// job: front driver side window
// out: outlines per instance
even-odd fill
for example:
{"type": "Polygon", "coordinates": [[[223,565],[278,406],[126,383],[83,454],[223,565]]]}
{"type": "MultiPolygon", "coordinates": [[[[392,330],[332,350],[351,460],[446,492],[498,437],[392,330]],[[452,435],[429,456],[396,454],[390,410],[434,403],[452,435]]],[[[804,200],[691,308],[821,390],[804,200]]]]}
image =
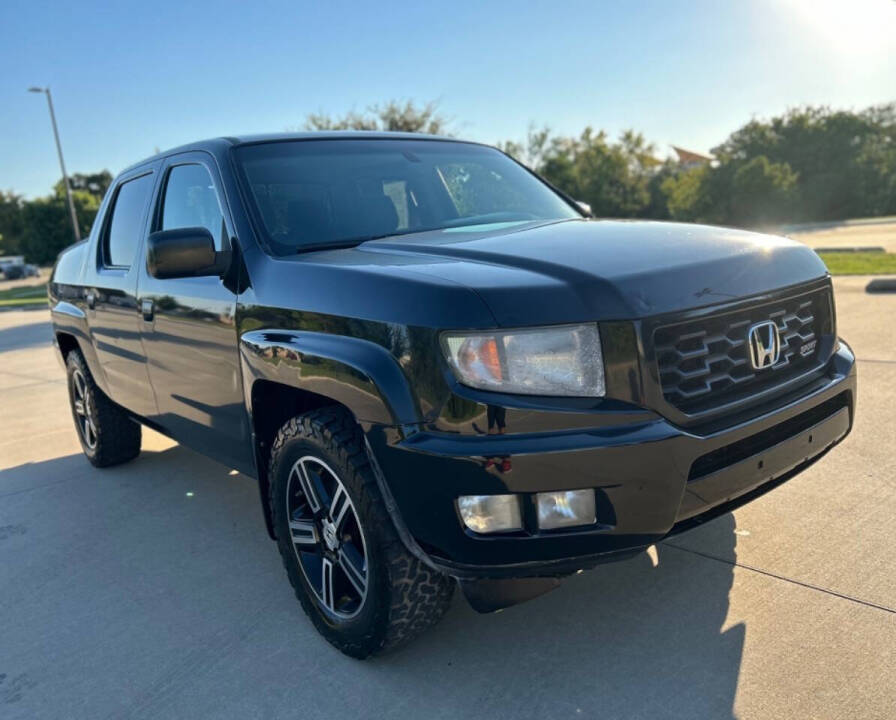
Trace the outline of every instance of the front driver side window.
{"type": "Polygon", "coordinates": [[[220,203],[211,178],[206,168],[199,164],[175,165],[169,173],[163,201],[160,231],[191,227],[206,227],[214,238],[216,250],[222,250],[226,231],[220,203]]]}

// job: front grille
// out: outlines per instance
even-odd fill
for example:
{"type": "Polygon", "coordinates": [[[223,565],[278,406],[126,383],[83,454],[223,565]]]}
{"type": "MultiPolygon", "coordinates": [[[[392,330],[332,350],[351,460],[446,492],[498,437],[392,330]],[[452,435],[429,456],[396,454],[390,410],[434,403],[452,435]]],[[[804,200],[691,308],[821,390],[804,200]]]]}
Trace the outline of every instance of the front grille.
{"type": "Polygon", "coordinates": [[[684,413],[698,413],[745,398],[788,381],[816,367],[822,347],[822,336],[830,326],[831,310],[829,289],[823,289],[792,296],[741,309],[659,327],[654,332],[653,339],[660,382],[665,400],[684,413]],[[780,337],[780,354],[778,362],[773,366],[757,371],[752,367],[747,335],[751,326],[766,321],[775,321],[780,337]]]}

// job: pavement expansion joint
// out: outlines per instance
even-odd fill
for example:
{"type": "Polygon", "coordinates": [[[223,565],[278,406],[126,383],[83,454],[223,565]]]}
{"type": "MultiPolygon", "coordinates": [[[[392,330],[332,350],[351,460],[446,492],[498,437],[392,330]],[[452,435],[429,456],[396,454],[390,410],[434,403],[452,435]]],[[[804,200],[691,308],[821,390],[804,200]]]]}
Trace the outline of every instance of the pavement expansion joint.
{"type": "Polygon", "coordinates": [[[837,591],[785,576],[744,563],[733,561],[700,551],[687,548],[668,542],[662,542],[663,547],[667,547],[740,568],[769,577],[855,603],[892,614],[896,614],[896,608],[886,606],[842,593],[837,591]]]}

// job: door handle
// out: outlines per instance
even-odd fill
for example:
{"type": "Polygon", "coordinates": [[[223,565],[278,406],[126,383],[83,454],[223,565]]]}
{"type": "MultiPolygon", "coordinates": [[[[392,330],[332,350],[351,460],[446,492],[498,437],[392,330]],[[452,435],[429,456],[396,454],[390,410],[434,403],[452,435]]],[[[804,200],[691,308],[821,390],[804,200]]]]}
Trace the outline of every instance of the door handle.
{"type": "Polygon", "coordinates": [[[142,315],[144,320],[150,322],[153,320],[154,312],[154,307],[152,299],[143,299],[141,302],[141,309],[142,315]]]}

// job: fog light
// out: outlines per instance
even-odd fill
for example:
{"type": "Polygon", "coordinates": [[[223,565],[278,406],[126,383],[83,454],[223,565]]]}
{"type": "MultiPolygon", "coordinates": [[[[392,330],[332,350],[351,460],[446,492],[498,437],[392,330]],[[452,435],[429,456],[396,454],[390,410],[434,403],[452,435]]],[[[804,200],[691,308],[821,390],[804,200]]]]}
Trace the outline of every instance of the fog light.
{"type": "Polygon", "coordinates": [[[490,533],[517,530],[522,528],[521,514],[519,501],[517,495],[485,495],[463,496],[459,497],[457,502],[461,517],[467,528],[478,533],[490,533]]]}
{"type": "Polygon", "coordinates": [[[537,493],[537,508],[538,524],[540,529],[553,529],[593,524],[596,520],[594,491],[591,489],[579,490],[537,493]]]}

